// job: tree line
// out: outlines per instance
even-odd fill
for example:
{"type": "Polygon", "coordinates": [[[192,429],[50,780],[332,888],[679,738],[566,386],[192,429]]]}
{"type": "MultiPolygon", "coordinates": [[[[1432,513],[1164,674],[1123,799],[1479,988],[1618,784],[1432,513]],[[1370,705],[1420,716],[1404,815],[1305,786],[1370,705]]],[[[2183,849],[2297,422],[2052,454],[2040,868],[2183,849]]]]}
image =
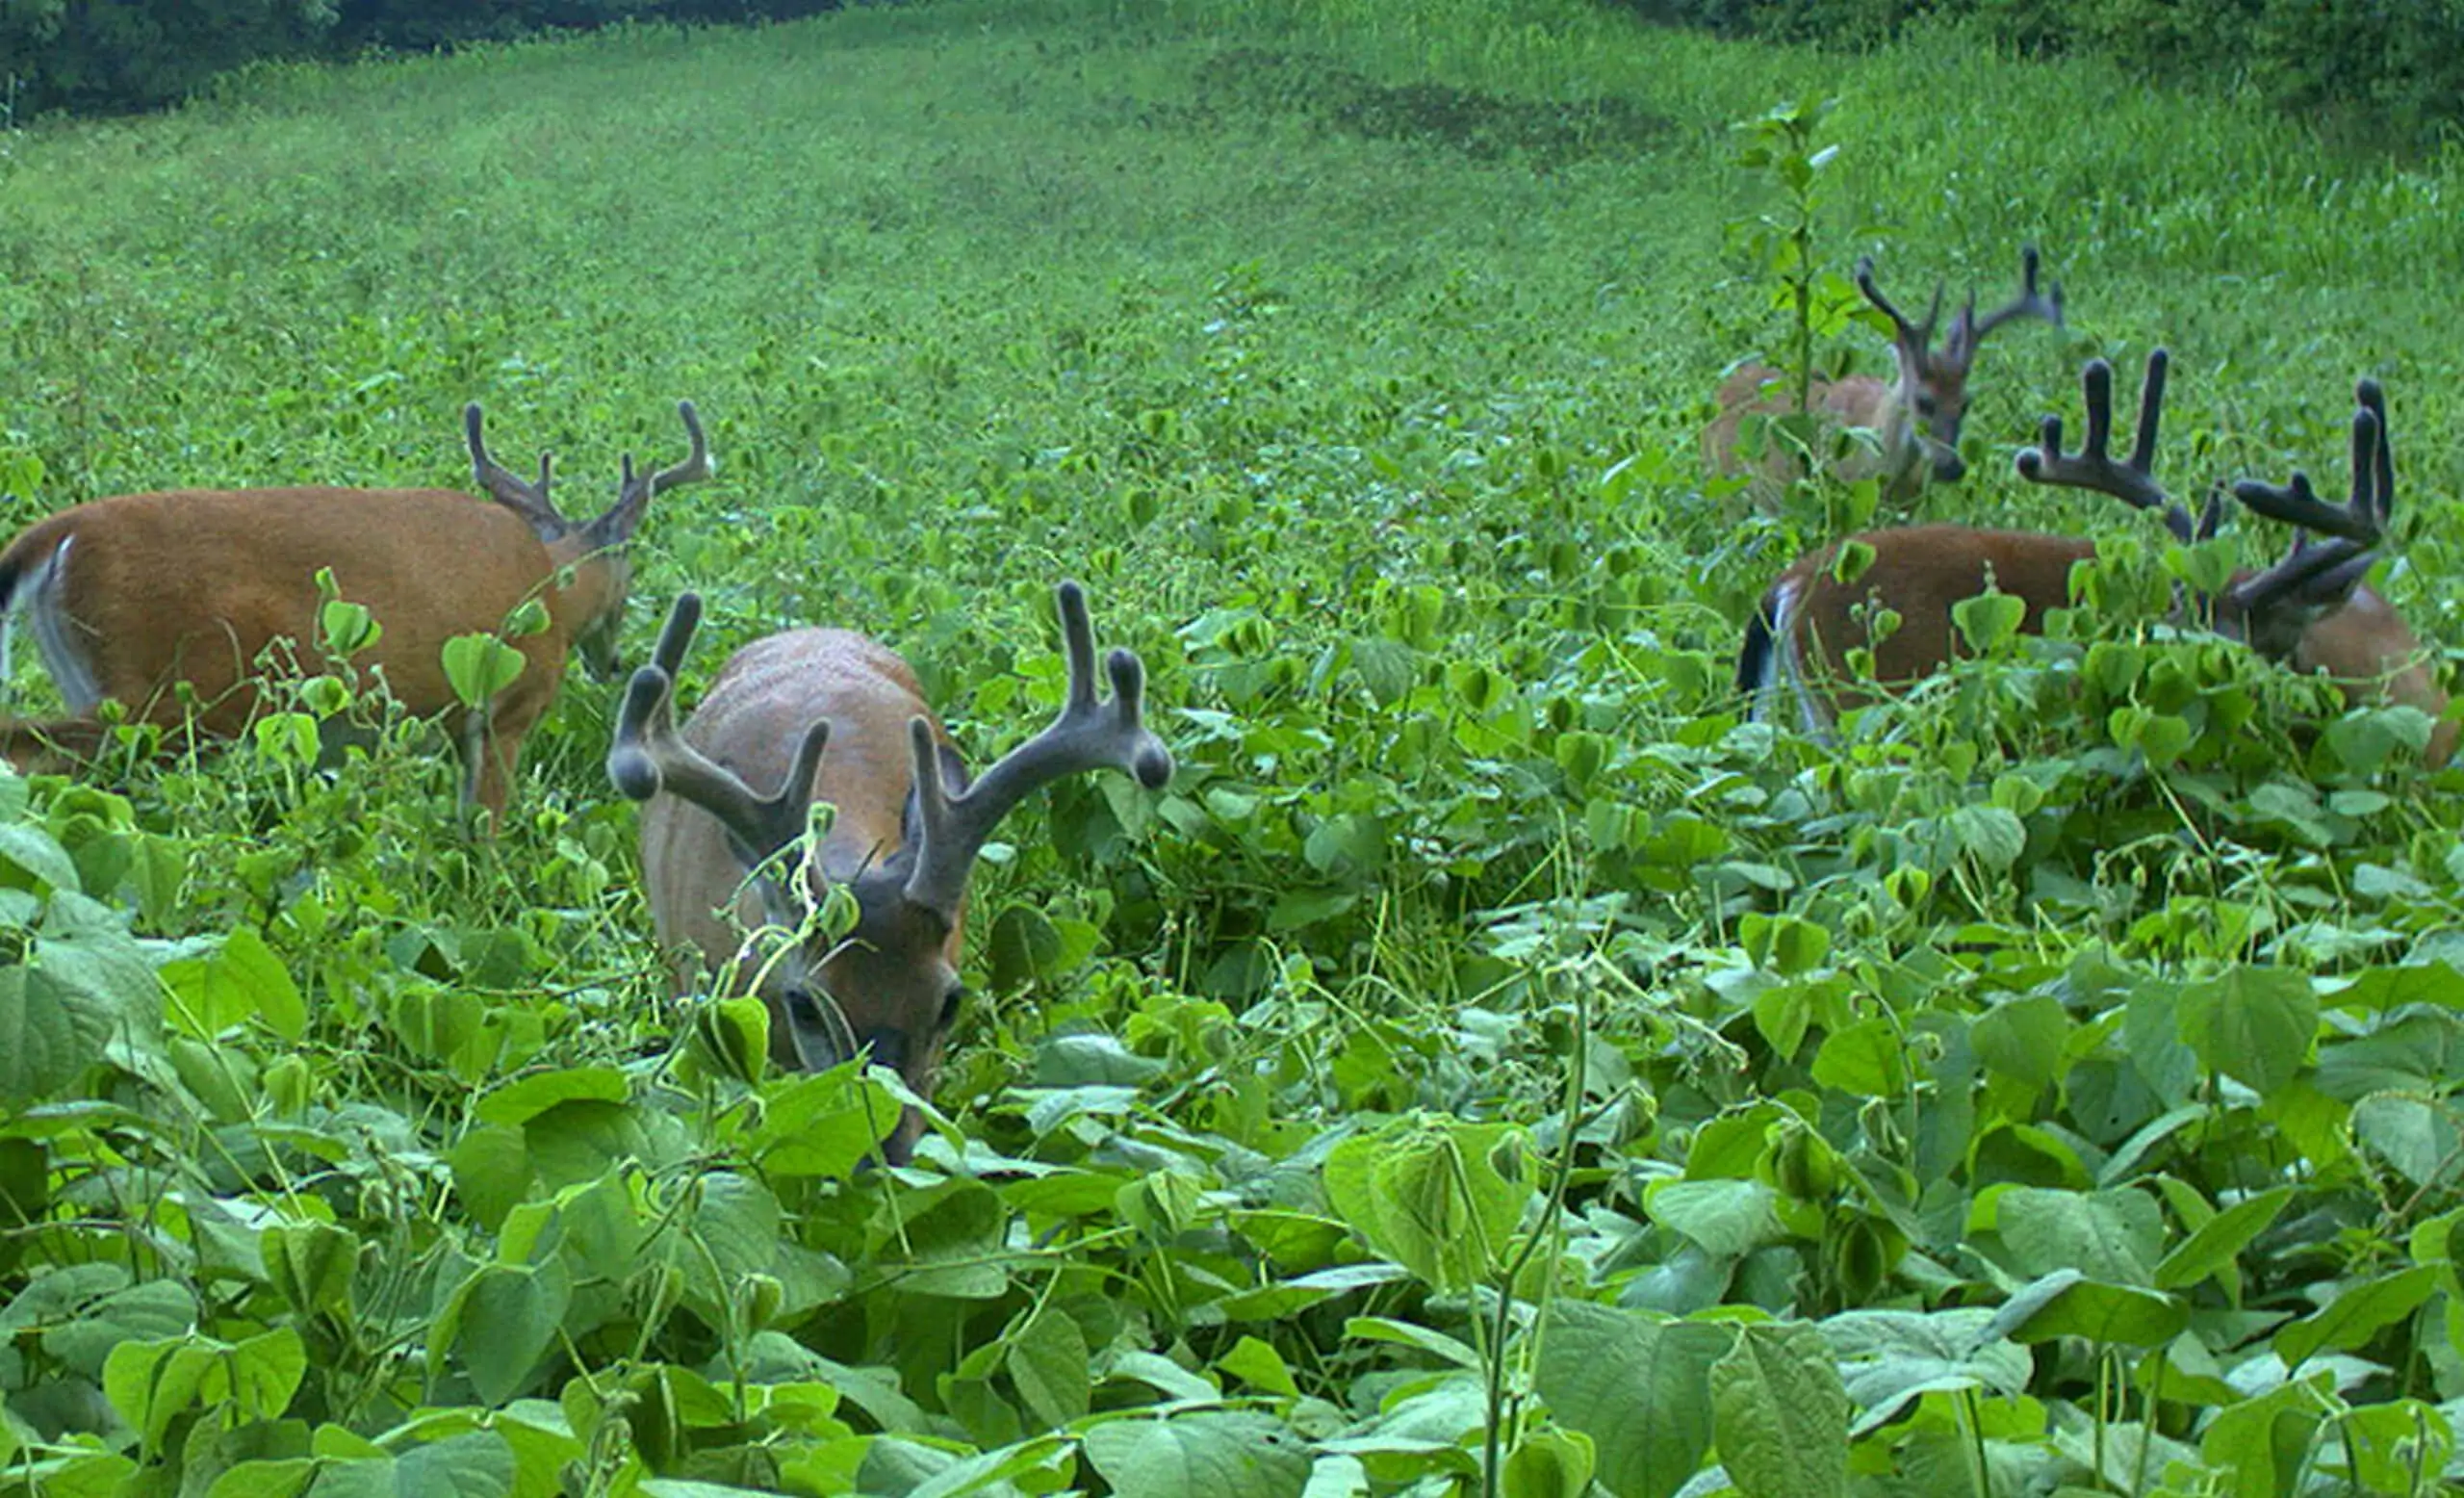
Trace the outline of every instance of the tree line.
{"type": "Polygon", "coordinates": [[[2149,78],[2255,89],[2274,107],[2295,117],[2319,122],[2350,139],[2409,148],[2427,147],[2464,128],[2464,0],[1622,0],[1651,18],[1745,36],[1861,46],[1886,40],[1923,16],[1973,25],[1983,39],[2031,55],[2104,53],[2149,78]]]}
{"type": "Polygon", "coordinates": [[[219,73],[261,59],[349,57],[373,49],[422,51],[476,41],[502,40],[544,31],[588,29],[629,20],[732,22],[786,18],[836,8],[840,0],[0,0],[0,122],[20,122],[48,112],[113,113],[158,107],[189,96],[219,73]]]}

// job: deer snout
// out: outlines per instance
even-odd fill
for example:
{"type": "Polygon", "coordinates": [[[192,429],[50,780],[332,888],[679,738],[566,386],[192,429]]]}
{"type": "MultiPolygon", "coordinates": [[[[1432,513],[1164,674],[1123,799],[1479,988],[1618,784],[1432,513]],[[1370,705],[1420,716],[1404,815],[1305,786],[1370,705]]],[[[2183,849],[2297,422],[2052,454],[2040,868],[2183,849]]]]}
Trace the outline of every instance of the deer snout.
{"type": "Polygon", "coordinates": [[[1957,483],[1964,478],[1966,465],[1955,447],[1945,444],[1933,444],[1933,459],[1932,471],[1935,481],[1945,483],[1957,483]]]}
{"type": "Polygon", "coordinates": [[[870,1063],[906,1074],[910,1050],[909,1038],[904,1031],[887,1028],[878,1028],[864,1032],[858,1037],[859,1048],[869,1050],[870,1063]]]}

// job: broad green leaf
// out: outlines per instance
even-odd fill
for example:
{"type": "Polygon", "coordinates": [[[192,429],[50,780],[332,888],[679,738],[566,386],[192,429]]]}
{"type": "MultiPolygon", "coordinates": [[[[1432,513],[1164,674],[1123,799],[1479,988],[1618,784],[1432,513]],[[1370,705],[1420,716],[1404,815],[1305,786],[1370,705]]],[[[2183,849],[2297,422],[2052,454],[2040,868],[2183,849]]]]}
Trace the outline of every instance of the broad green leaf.
{"type": "Polygon", "coordinates": [[[775,1088],[749,1137],[749,1148],[768,1175],[850,1180],[896,1126],[902,1114],[901,1103],[869,1068],[846,1065],[825,1072],[793,1078],[775,1088]]]}
{"type": "Polygon", "coordinates": [[[2297,1491],[2297,1480],[2305,1466],[2319,1428],[2327,1412],[2320,1392],[2302,1382],[2289,1382],[2219,1411],[2201,1435],[2201,1453],[2218,1467],[2231,1474],[2230,1493],[2237,1498],[2267,1498],[2297,1491]]]}
{"type": "Polygon", "coordinates": [[[1253,1336],[1243,1335],[1231,1350],[1216,1359],[1215,1367],[1260,1390],[1286,1398],[1297,1397],[1299,1390],[1287,1363],[1273,1346],[1253,1336]]]}
{"type": "Polygon", "coordinates": [[[2451,1184],[2464,1157],[2464,1127],[2460,1127],[2453,1103],[2423,1096],[2380,1095],[2362,1098],[2351,1111],[2351,1131],[2371,1151],[2393,1167],[2416,1187],[2428,1187],[2444,1178],[2451,1184]]]}
{"type": "Polygon", "coordinates": [[[285,1412],[307,1368],[306,1349],[295,1330],[286,1326],[233,1344],[196,1334],[158,1341],[123,1343],[113,1351],[104,1367],[103,1385],[111,1404],[142,1436],[149,1448],[159,1444],[174,1420],[193,1405],[221,1405],[236,1422],[272,1420],[285,1412]]]}
{"type": "Polygon", "coordinates": [[[502,1405],[526,1388],[534,1369],[552,1345],[571,1300],[571,1278],[560,1260],[538,1265],[486,1264],[467,1278],[435,1325],[431,1356],[455,1355],[480,1399],[491,1407],[502,1405]]]}
{"type": "Polygon", "coordinates": [[[1115,1037],[1097,1033],[1078,1032],[1049,1037],[1036,1047],[1033,1085],[1040,1087],[1074,1087],[1095,1085],[1139,1086],[1169,1072],[1169,1063],[1160,1058],[1135,1053],[1115,1037]]]}
{"type": "Polygon", "coordinates": [[[1821,966],[1829,954],[1831,933],[1820,925],[1796,917],[1750,912],[1739,918],[1738,938],[1751,963],[1784,976],[1800,975],[1821,966]]]}
{"type": "Polygon", "coordinates": [[[1348,1338],[1370,1341],[1380,1341],[1414,1348],[1460,1368],[1476,1372],[1481,1371],[1485,1365],[1475,1349],[1458,1339],[1413,1323],[1378,1317],[1352,1317],[1345,1325],[1345,1335],[1348,1338]]]}
{"type": "Polygon", "coordinates": [[[448,681],[460,704],[469,709],[481,709],[520,676],[527,663],[518,649],[488,633],[468,633],[448,638],[441,649],[441,659],[448,681]]]}
{"type": "Polygon", "coordinates": [[[1981,1306],[1931,1312],[1876,1309],[1846,1311],[1819,1324],[1837,1360],[1844,1387],[1859,1412],[1853,1433],[1861,1435],[1891,1421],[1912,1401],[1926,1393],[1975,1388],[2013,1397],[2022,1394],[2035,1369],[2032,1354],[2015,1342],[1984,1334],[1994,1319],[1994,1309],[1981,1306]]]}
{"type": "Polygon", "coordinates": [[[42,1352],[74,1373],[91,1379],[100,1377],[112,1353],[123,1343],[178,1339],[197,1323],[200,1311],[195,1296],[182,1284],[165,1278],[129,1283],[126,1272],[116,1266],[99,1264],[60,1268],[35,1278],[0,1316],[0,1328],[13,1334],[29,1327],[40,1327],[42,1352]]]}
{"type": "Polygon", "coordinates": [[[244,926],[234,929],[218,947],[202,956],[165,964],[160,975],[170,995],[167,1010],[174,1028],[204,1041],[246,1020],[260,1020],[284,1041],[296,1042],[305,1032],[308,1018],[302,997],[290,973],[254,928],[244,926]]]}
{"type": "Polygon", "coordinates": [[[2445,1473],[2451,1485],[2455,1474],[2451,1464],[2455,1443],[2450,1416],[2455,1406],[2433,1406],[2418,1399],[2406,1398],[2353,1409],[2342,1415],[2341,1424],[2349,1474],[2363,1491],[2396,1493],[2411,1490],[2417,1473],[2445,1473]]]}
{"type": "Polygon", "coordinates": [[[82,888],[72,859],[57,840],[41,828],[14,819],[0,822],[0,860],[56,891],[79,891],[82,888]]]}
{"type": "Polygon", "coordinates": [[[492,1431],[474,1431],[399,1451],[395,1463],[395,1492],[398,1498],[506,1498],[513,1490],[517,1468],[516,1457],[503,1436],[492,1431]]]}
{"type": "Polygon", "coordinates": [[[0,1104],[20,1106],[43,1099],[68,1087],[88,1067],[100,1058],[116,1018],[112,1006],[83,989],[62,983],[47,969],[14,966],[0,968],[0,1104]]]}
{"type": "Polygon", "coordinates": [[[2189,1306],[2173,1297],[2147,1289],[2087,1278],[2070,1269],[2052,1272],[2022,1289],[1995,1313],[1988,1333],[2030,1344],[2074,1335],[2095,1343],[2145,1347],[2164,1342],[2180,1333],[2189,1321],[2189,1306]]]}
{"type": "Polygon", "coordinates": [[[1970,1040],[1981,1059],[1995,1070],[2034,1087],[2042,1087],[2054,1079],[2065,1062],[2064,1046],[2072,1026],[2060,999],[2048,994],[2034,994],[2007,1000],[1983,1014],[1969,1029],[1970,1040]]]}
{"type": "Polygon", "coordinates": [[[712,1172],[692,1184],[691,1209],[682,1225],[701,1252],[688,1256],[687,1279],[713,1302],[723,1299],[745,1276],[769,1270],[775,1263],[785,1228],[785,1215],[773,1192],[757,1178],[731,1172],[712,1172]]]}
{"type": "Polygon", "coordinates": [[[1004,1340],[1003,1361],[1031,1416],[1050,1429],[1068,1425],[1088,1414],[1091,1397],[1090,1356],[1085,1336],[1075,1321],[1047,1304],[1004,1340]]]}
{"type": "Polygon", "coordinates": [[[1506,1125],[1406,1120],[1376,1134],[1348,1139],[1329,1152],[1322,1173],[1329,1204],[1380,1254],[1439,1288],[1462,1288],[1488,1276],[1507,1247],[1534,1189],[1529,1180],[1505,1176],[1501,1161],[1519,1167],[1519,1134],[1506,1125]]]}
{"type": "Polygon", "coordinates": [[[2238,966],[2216,979],[2189,985],[2182,991],[2177,1017],[2180,1037],[2207,1067],[2240,1081],[2264,1097],[2292,1080],[2306,1062],[2319,1017],[2319,1001],[2307,975],[2288,969],[2238,966]]]}
{"type": "Polygon", "coordinates": [[[1652,1220],[1679,1233],[1718,1258],[1735,1259],[1764,1245],[1784,1241],[1788,1235],[1777,1215],[1778,1194],[1769,1183],[1757,1179],[1720,1179],[1696,1181],[1669,1180],[1656,1182],[1645,1192],[1645,1208],[1652,1220]]]}
{"type": "Polygon", "coordinates": [[[261,1233],[260,1252],[270,1284],[295,1309],[304,1313],[347,1313],[360,1245],[352,1234],[330,1224],[312,1220],[303,1223],[270,1223],[261,1233]]]}
{"type": "Polygon", "coordinates": [[[2294,1371],[2320,1351],[2340,1351],[2360,1348],[2380,1330],[2412,1313],[2437,1287],[2438,1267],[2425,1263],[2347,1286],[2320,1311],[2280,1328],[2270,1342],[2274,1352],[2294,1371]]]}
{"type": "Polygon", "coordinates": [[[2151,1196],[2137,1188],[2117,1188],[2090,1193],[2021,1187],[2002,1192],[1994,1201],[1997,1232],[2024,1272],[2037,1277],[2070,1267],[2093,1278],[2119,1284],[2149,1285],[2163,1236],[2162,1209],[2151,1196]]]}
{"type": "Polygon", "coordinates": [[[2196,1285],[2232,1261],[2255,1236],[2272,1223],[2293,1196],[2292,1187],[2282,1186],[2252,1196],[2215,1215],[2157,1264],[2152,1282],[2157,1289],[2171,1290],[2196,1285]]]}
{"type": "Polygon", "coordinates": [[[1712,1365],[1709,1375],[1717,1451],[1730,1480],[1744,1498],[1844,1498],[1848,1490],[1848,1434],[1852,1407],[1824,1337],[1813,1328],[1801,1322],[1740,1326],[1734,1346],[1712,1365]]]}
{"type": "MultiPolygon", "coordinates": [[[[2375,1093],[2430,1092],[2440,1089],[2451,1075],[2464,1074],[2464,1014],[2417,1010],[2385,1020],[2364,1036],[2322,1040],[2314,1084],[2326,1095],[2350,1103],[2375,1093]]],[[[2348,989],[2333,1007],[2342,1010],[2348,989]]],[[[2449,971],[2442,963],[2436,970],[2449,971]]]]}
{"type": "Polygon", "coordinates": [[[480,1098],[474,1109],[481,1122],[520,1125],[564,1102],[580,1100],[624,1103],[630,1098],[630,1087],[622,1072],[611,1066],[591,1066],[532,1074],[497,1088],[480,1098]]]}
{"type": "Polygon", "coordinates": [[[1595,1442],[1579,1432],[1551,1428],[1529,1432],[1507,1455],[1501,1474],[1503,1498],[1583,1498],[1590,1490],[1597,1464],[1595,1442]]]}
{"type": "Polygon", "coordinates": [[[912,1255],[883,1267],[896,1269],[900,1289],[964,1300],[992,1300],[1006,1292],[1011,1281],[1002,1237],[1008,1217],[997,1194],[981,1182],[955,1182],[937,1198],[907,1219],[902,1237],[912,1255]]]}
{"type": "Polygon", "coordinates": [[[2016,595],[1991,591],[1958,601],[1951,606],[1952,618],[1969,653],[1986,654],[2015,638],[2024,621],[2027,601],[2016,595]]]}
{"type": "Polygon", "coordinates": [[[1713,1437],[1710,1369],[1738,1340],[1733,1327],[1679,1321],[1563,1299],[1552,1303],[1534,1380],[1556,1420],[1594,1441],[1599,1481],[1625,1498],[1669,1498],[1698,1470],[1713,1437]]]}
{"type": "Polygon", "coordinates": [[[1088,1459],[1116,1493],[1151,1498],[1299,1498],[1310,1477],[1311,1461],[1305,1445],[1276,1419],[1248,1411],[1196,1410],[1155,1418],[1136,1415],[1100,1425],[1085,1433],[1084,1447],[1088,1459]]]}
{"type": "Polygon", "coordinates": [[[1888,1020],[1877,1018],[1857,1022],[1827,1036],[1817,1051],[1811,1070],[1814,1079],[1822,1085],[1857,1098],[1896,1098],[1907,1086],[1907,1050],[1903,1039],[1888,1020]]]}
{"type": "Polygon", "coordinates": [[[206,1498],[299,1498],[318,1478],[318,1462],[304,1457],[280,1459],[243,1460],[225,1469],[206,1491],[206,1498]]]}
{"type": "Polygon", "coordinates": [[[534,1182],[525,1133],[518,1126],[483,1124],[470,1130],[454,1145],[448,1157],[456,1196],[478,1224],[493,1230],[532,1189],[534,1182]]]}
{"type": "Polygon", "coordinates": [[[1039,981],[1049,983],[1064,978],[1083,965],[1100,940],[1100,932],[1081,921],[1057,922],[1036,907],[1016,903],[1005,909],[993,923],[989,944],[993,992],[1013,994],[1039,981]]]}
{"type": "Polygon", "coordinates": [[[2011,868],[2024,852],[2026,840],[2025,825],[2008,809],[1988,805],[1967,805],[1953,809],[1942,823],[1956,849],[1971,858],[1988,870],[1997,872],[2011,868]]]}

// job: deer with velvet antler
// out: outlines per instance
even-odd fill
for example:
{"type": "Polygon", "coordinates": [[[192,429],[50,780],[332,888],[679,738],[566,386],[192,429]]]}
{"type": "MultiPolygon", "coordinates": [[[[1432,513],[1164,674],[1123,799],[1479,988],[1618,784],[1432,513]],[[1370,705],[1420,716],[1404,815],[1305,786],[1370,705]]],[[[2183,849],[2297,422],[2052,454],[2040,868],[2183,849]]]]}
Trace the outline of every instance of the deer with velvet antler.
{"type": "Polygon", "coordinates": [[[95,756],[110,739],[100,705],[116,701],[133,719],[231,738],[261,710],[260,660],[276,641],[314,642],[320,637],[321,573],[330,573],[344,599],[365,606],[382,631],[357,658],[413,715],[441,717],[463,753],[462,803],[502,813],[525,739],[555,700],[572,652],[594,676],[613,676],[630,578],[629,544],[654,496],[710,478],[716,468],[693,403],[677,406],[691,448],[680,464],[640,474],[626,453],[614,504],[592,521],[569,519],[551,500],[552,461],[543,453],[535,481],[514,475],[488,453],[479,405],[465,407],[465,432],[475,478],[491,504],[457,490],[314,487],[173,490],[100,498],[33,523],[0,552],[0,606],[32,634],[71,715],[40,722],[0,720],[0,753],[24,771],[68,769],[95,756]],[[488,702],[474,708],[459,700],[440,658],[452,636],[499,631],[529,600],[545,604],[546,628],[510,641],[526,668],[488,702]]]}
{"type": "MultiPolygon", "coordinates": [[[[732,656],[681,729],[672,721],[673,682],[700,619],[699,598],[680,597],[662,632],[654,660],[628,686],[607,766],[622,792],[646,803],[641,827],[642,872],[660,943],[696,950],[726,991],[757,993],[770,1014],[771,1057],[787,1070],[822,1071],[862,1055],[898,1072],[916,1097],[930,1098],[945,1039],[963,1002],[961,962],[968,876],[1000,820],[1042,785],[1107,766],[1158,789],[1172,774],[1172,757],[1142,720],[1143,667],[1136,655],[1116,648],[1103,664],[1113,694],[1099,697],[1096,655],[1084,591],[1065,581],[1057,598],[1068,673],[1067,699],[1056,721],[973,780],[906,661],[879,642],[845,630],[805,629],[768,635],[732,656]],[[837,941],[818,934],[786,952],[753,950],[740,936],[748,928],[801,930],[832,883],[854,893],[855,928],[837,941]],[[792,859],[819,801],[834,809],[825,836],[792,859]]],[[[910,1107],[881,1148],[886,1161],[903,1164],[922,1131],[922,1118],[910,1107]]]]}
{"type": "MultiPolygon", "coordinates": [[[[1852,538],[1867,561],[1854,576],[1843,576],[1837,544],[1810,554],[1784,571],[1762,597],[1740,655],[1738,684],[1760,711],[1785,698],[1800,728],[1825,733],[1841,709],[1868,700],[1875,685],[1911,682],[1939,669],[1956,652],[1952,607],[1991,587],[2024,603],[2023,631],[2040,631],[2047,611],[2070,605],[2072,569],[2096,555],[2096,541],[2078,536],[1932,525],[1873,531],[1852,538]],[[1870,651],[1872,682],[1843,682],[1835,668],[1852,651],[1870,651]],[[1896,629],[1878,640],[1867,626],[1879,607],[1896,615],[1896,629]]],[[[2292,549],[2272,568],[2241,572],[2216,596],[2192,601],[2210,626],[2296,671],[2327,675],[2354,700],[2417,707],[2435,720],[2424,757],[2440,765],[2453,753],[2458,726],[2443,718],[2448,702],[2426,650],[2399,613],[2363,581],[2379,555],[2394,504],[2392,450],[2383,392],[2367,378],[2358,384],[2351,432],[2352,493],[2348,503],[2326,502],[2299,471],[2285,484],[2244,479],[2230,489],[2244,508],[2295,529],[2292,549]]],[[[2065,453],[2061,419],[2045,418],[2039,445],[2017,454],[2016,469],[2029,481],[2098,492],[2160,516],[2172,536],[2187,544],[2214,534],[2223,508],[2214,494],[2194,518],[2152,474],[2169,362],[2160,349],[2148,360],[2133,453],[2125,460],[2112,456],[2112,372],[2103,359],[2091,362],[2082,374],[2088,427],[2081,452],[2065,453]]]]}
{"type": "MultiPolygon", "coordinates": [[[[1924,320],[1911,321],[1881,292],[1870,256],[1858,261],[1855,282],[1867,300],[1893,324],[1894,374],[1889,380],[1865,374],[1811,380],[1804,408],[1831,425],[1871,432],[1874,445],[1824,465],[1840,481],[1878,478],[1883,504],[1895,506],[1915,497],[1929,482],[1957,483],[1966,472],[1957,446],[1969,400],[1968,376],[1984,339],[2011,322],[2034,317],[2060,326],[2064,317],[2061,286],[2039,292],[2040,255],[2032,245],[2022,255],[2022,289],[2013,300],[1979,316],[1972,292],[1937,347],[1943,288],[1938,281],[1924,320]]],[[[1799,409],[1784,374],[1767,365],[1753,361],[1735,369],[1719,389],[1717,415],[1702,435],[1706,462],[1714,474],[1753,476],[1757,502],[1766,504],[1800,472],[1796,452],[1770,430],[1770,422],[1799,409]],[[1747,432],[1761,427],[1760,451],[1748,450],[1747,432]]]]}

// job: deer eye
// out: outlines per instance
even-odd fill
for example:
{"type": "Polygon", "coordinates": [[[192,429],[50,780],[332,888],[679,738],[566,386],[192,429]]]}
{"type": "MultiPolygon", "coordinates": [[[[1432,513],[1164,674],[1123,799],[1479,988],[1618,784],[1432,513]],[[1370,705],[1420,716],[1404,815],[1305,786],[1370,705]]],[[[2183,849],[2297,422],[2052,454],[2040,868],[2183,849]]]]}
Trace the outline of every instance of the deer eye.
{"type": "Polygon", "coordinates": [[[1938,401],[1932,396],[1919,394],[1914,402],[1917,413],[1921,416],[1929,419],[1936,415],[1938,409],[1938,401]]]}
{"type": "Polygon", "coordinates": [[[953,987],[946,992],[938,1017],[937,1027],[945,1031],[954,1024],[961,1012],[968,991],[962,985],[953,987]]]}

